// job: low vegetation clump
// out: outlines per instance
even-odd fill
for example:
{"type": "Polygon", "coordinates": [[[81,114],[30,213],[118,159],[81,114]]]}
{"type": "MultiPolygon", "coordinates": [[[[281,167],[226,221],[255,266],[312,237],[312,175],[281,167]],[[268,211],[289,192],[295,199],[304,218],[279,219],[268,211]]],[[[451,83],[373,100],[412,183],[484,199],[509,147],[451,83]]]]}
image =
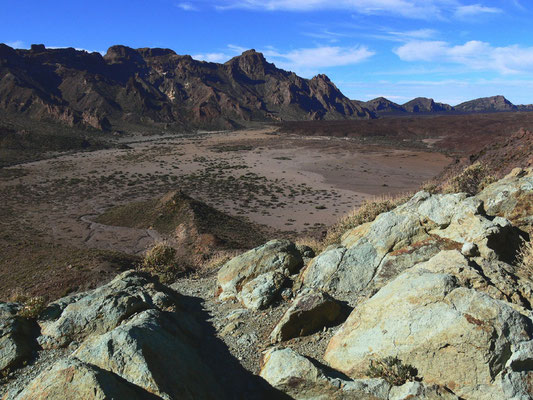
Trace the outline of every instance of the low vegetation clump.
{"type": "Polygon", "coordinates": [[[31,297],[23,298],[19,300],[24,306],[18,311],[17,315],[24,318],[31,319],[35,319],[39,317],[46,307],[47,304],[45,298],[41,296],[31,297]]]}
{"type": "Polygon", "coordinates": [[[380,360],[371,360],[367,371],[367,375],[372,378],[379,378],[383,379],[393,386],[399,386],[404,384],[408,381],[412,381],[416,380],[418,372],[417,369],[410,365],[403,364],[401,360],[396,357],[387,357],[380,360]]]}
{"type": "Polygon", "coordinates": [[[155,276],[157,276],[162,283],[170,283],[179,273],[184,271],[188,268],[178,260],[176,249],[170,246],[166,241],[156,243],[146,251],[142,263],[142,269],[150,273],[155,276]]]}
{"type": "Polygon", "coordinates": [[[203,264],[202,269],[208,272],[211,271],[215,271],[221,268],[225,264],[232,259],[241,253],[238,251],[221,251],[214,254],[203,264]]]}
{"type": "Polygon", "coordinates": [[[319,254],[323,251],[325,247],[324,242],[321,241],[313,237],[309,236],[304,236],[306,237],[300,237],[295,240],[295,244],[298,246],[306,246],[312,249],[315,254],[319,254]]]}
{"type": "Polygon", "coordinates": [[[324,240],[324,247],[340,242],[342,235],[349,230],[365,223],[374,221],[376,217],[383,213],[390,211],[408,200],[410,196],[404,195],[403,196],[378,198],[371,201],[364,202],[360,207],[355,209],[349,214],[345,216],[331,228],[328,231],[325,239],[324,240]]]}
{"type": "Polygon", "coordinates": [[[471,195],[475,195],[481,191],[487,186],[497,180],[491,175],[489,170],[485,164],[477,162],[466,168],[459,174],[449,179],[443,186],[443,193],[459,193],[463,192],[471,195]]]}

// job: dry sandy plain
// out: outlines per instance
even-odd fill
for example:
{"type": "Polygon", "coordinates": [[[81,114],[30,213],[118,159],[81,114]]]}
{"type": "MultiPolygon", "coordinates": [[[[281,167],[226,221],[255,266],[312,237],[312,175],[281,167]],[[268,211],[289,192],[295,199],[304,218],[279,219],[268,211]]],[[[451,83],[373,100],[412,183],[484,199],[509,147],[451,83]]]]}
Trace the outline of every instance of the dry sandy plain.
{"type": "MultiPolygon", "coordinates": [[[[402,193],[414,190],[422,183],[436,175],[451,161],[441,153],[361,145],[352,139],[319,137],[306,137],[276,133],[276,128],[266,127],[260,129],[172,136],[122,137],[123,148],[62,155],[5,169],[0,177],[0,247],[4,252],[0,265],[0,279],[9,287],[20,287],[25,291],[29,287],[24,274],[39,267],[51,274],[67,268],[85,268],[75,262],[78,249],[96,251],[118,251],[134,255],[142,253],[159,236],[156,231],[106,226],[93,222],[97,216],[115,205],[154,198],[172,190],[178,189],[226,213],[247,218],[254,222],[268,226],[273,231],[289,231],[299,235],[311,230],[323,229],[365,200],[374,196],[402,193]],[[47,254],[55,247],[65,253],[63,258],[47,254]]],[[[45,280],[46,276],[37,274],[34,278],[45,280]]],[[[79,256],[79,264],[88,258],[79,256]]]]}

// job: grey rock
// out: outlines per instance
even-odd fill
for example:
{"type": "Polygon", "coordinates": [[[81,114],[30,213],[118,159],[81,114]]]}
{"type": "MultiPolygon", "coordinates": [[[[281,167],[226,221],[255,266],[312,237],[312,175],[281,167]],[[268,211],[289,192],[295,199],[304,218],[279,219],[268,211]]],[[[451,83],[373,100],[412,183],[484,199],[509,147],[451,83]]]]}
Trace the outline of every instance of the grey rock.
{"type": "Polygon", "coordinates": [[[158,281],[147,274],[132,271],[128,271],[119,275],[109,283],[86,293],[66,305],[57,319],[49,321],[41,321],[42,335],[39,339],[39,343],[45,348],[64,347],[74,340],[80,342],[90,335],[105,333],[111,330],[133,315],[144,310],[156,308],[162,309],[176,304],[176,294],[170,289],[158,283],[158,281]]]}
{"type": "Polygon", "coordinates": [[[244,285],[241,291],[237,294],[237,298],[241,301],[244,306],[252,310],[259,310],[267,308],[270,305],[278,298],[282,290],[288,279],[286,276],[279,272],[275,271],[270,271],[255,278],[244,285]]]}
{"type": "Polygon", "coordinates": [[[366,400],[387,399],[390,385],[382,379],[372,379],[352,380],[334,371],[329,371],[318,365],[318,363],[300,355],[290,348],[281,349],[273,348],[264,353],[260,375],[264,379],[271,385],[298,400],[325,399],[333,399],[344,400],[353,399],[366,400]]]}
{"type": "Polygon", "coordinates": [[[219,287],[219,296],[221,300],[236,298],[238,294],[246,284],[263,274],[276,271],[286,276],[289,276],[298,272],[303,265],[303,260],[301,255],[294,244],[287,240],[274,240],[238,256],[229,261],[219,270],[217,278],[219,287]]]}
{"type": "Polygon", "coordinates": [[[300,293],[295,299],[271,333],[270,338],[273,343],[311,334],[319,331],[338,322],[342,312],[342,308],[340,304],[330,296],[323,292],[312,289],[307,289],[300,293]]]}
{"type": "Polygon", "coordinates": [[[107,399],[156,400],[158,397],[131,384],[112,373],[82,362],[74,358],[69,358],[58,362],[49,369],[43,372],[24,389],[15,399],[20,400],[67,400],[90,399],[102,400],[107,399]]]}

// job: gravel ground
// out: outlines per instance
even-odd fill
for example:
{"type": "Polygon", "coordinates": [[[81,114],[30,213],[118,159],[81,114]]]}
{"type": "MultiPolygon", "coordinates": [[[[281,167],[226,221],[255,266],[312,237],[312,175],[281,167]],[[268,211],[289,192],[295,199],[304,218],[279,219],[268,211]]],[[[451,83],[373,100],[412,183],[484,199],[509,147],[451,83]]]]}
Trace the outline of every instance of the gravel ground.
{"type": "Polygon", "coordinates": [[[184,295],[201,298],[204,309],[211,317],[209,321],[216,330],[218,338],[224,341],[232,355],[237,358],[243,367],[255,374],[260,373],[262,352],[273,346],[292,348],[299,353],[322,362],[322,357],[329,341],[339,327],[330,328],[309,336],[292,339],[283,343],[271,344],[269,335],[290,305],[291,300],[281,302],[265,310],[254,311],[244,308],[238,301],[232,300],[221,302],[214,296],[216,289],[216,272],[212,272],[208,275],[195,278],[184,278],[179,280],[170,287],[184,295]]]}

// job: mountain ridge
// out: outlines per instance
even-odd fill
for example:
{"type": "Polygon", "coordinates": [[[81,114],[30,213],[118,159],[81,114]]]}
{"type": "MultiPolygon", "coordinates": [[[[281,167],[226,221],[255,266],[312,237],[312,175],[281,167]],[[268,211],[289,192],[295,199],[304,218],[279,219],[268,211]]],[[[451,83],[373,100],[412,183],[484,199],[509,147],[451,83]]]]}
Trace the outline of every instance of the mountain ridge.
{"type": "Polygon", "coordinates": [[[375,118],[373,114],[350,100],[324,75],[318,75],[310,80],[302,78],[293,73],[276,68],[274,64],[268,63],[262,54],[251,49],[223,64],[195,60],[189,55],[182,56],[169,49],[151,48],[134,49],[120,45],[110,47],[105,55],[76,50],[72,48],[48,49],[43,45],[32,45],[30,50],[16,50],[0,43],[0,108],[9,113],[25,115],[37,120],[50,119],[72,126],[85,126],[100,130],[107,130],[125,123],[148,124],[165,123],[180,127],[231,128],[248,121],[276,121],[287,120],[375,118]]]}

